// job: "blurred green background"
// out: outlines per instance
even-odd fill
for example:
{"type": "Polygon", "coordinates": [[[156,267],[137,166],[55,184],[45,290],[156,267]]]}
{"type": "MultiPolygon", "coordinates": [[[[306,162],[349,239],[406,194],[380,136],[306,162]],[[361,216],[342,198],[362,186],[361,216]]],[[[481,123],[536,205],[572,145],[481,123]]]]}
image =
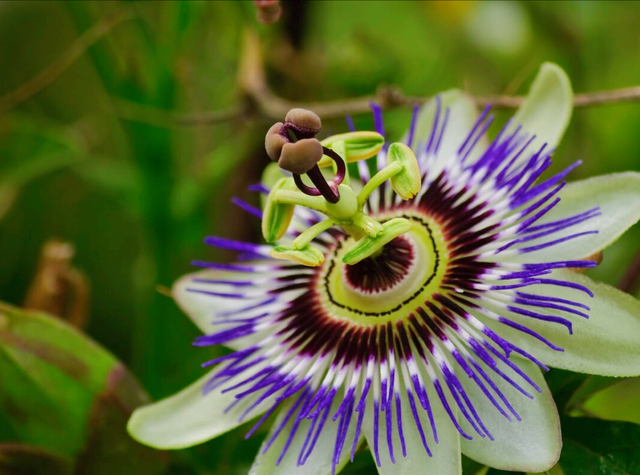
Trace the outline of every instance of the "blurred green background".
{"type": "MultiPolygon", "coordinates": [[[[273,121],[250,106],[237,82],[243,37],[247,28],[256,32],[263,48],[269,85],[275,94],[292,101],[326,101],[373,94],[380,85],[396,85],[410,96],[428,96],[456,86],[476,95],[523,94],[542,61],[557,62],[569,73],[576,93],[618,88],[640,84],[639,2],[558,2],[429,2],[299,1],[283,2],[283,17],[275,25],[258,24],[252,1],[135,2],[86,1],[62,2],[0,1],[0,299],[21,307],[36,272],[42,245],[54,237],[75,245],[73,264],[85,274],[90,285],[87,333],[127,365],[154,399],[165,397],[201,376],[200,364],[216,350],[191,347],[197,330],[161,290],[192,269],[190,260],[230,260],[233,256],[203,246],[202,237],[213,234],[236,239],[258,239],[259,222],[228,204],[235,195],[257,205],[257,198],[245,188],[258,180],[267,158],[262,148],[264,132],[273,121]],[[180,117],[222,110],[234,111],[232,119],[211,124],[187,122],[180,117]],[[92,27],[120,20],[87,49],[82,45],[92,27]],[[58,70],[45,69],[69,53],[73,47],[78,58],[58,70]],[[45,70],[38,83],[27,82],[45,70]]],[[[553,165],[559,169],[580,158],[585,163],[570,175],[574,179],[621,170],[640,170],[640,102],[578,108],[553,165]]],[[[246,473],[261,441],[260,434],[245,442],[243,429],[199,447],[166,455],[167,473],[246,473]]],[[[606,253],[602,265],[591,274],[614,285],[638,248],[640,230],[636,227],[606,253]]],[[[410,120],[409,108],[386,113],[387,130],[392,139],[400,137],[410,120]]],[[[366,454],[344,473],[369,473],[374,468],[366,454]]],[[[344,119],[331,119],[322,124],[328,133],[346,130],[344,119]]],[[[358,128],[372,126],[369,115],[354,116],[358,128]]],[[[0,424],[0,441],[12,441],[0,424]]],[[[501,121],[509,112],[497,111],[501,121]]]]}

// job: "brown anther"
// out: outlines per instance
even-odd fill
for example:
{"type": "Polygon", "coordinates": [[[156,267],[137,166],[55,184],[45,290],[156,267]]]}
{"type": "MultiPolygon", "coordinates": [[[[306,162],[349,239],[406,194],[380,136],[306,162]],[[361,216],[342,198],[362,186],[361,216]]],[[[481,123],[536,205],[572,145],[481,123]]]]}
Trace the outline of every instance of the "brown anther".
{"type": "Polygon", "coordinates": [[[295,174],[302,174],[306,173],[314,167],[323,156],[323,148],[320,142],[316,139],[303,139],[293,143],[289,143],[285,144],[282,150],[278,164],[281,168],[295,174]]]}
{"type": "Polygon", "coordinates": [[[319,116],[313,112],[302,108],[294,108],[288,112],[285,118],[285,122],[292,124],[300,128],[313,133],[313,135],[317,134],[321,128],[321,120],[319,116]]]}
{"type": "Polygon", "coordinates": [[[278,122],[271,127],[267,133],[265,137],[265,148],[268,155],[273,161],[278,162],[282,151],[283,146],[288,142],[280,133],[283,126],[283,122],[278,122]]]}

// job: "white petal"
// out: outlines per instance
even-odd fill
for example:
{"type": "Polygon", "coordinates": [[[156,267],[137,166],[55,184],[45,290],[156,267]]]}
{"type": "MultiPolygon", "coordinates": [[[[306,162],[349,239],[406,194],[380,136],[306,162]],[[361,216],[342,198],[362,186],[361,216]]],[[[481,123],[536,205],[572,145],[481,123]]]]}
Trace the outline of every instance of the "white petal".
{"type": "Polygon", "coordinates": [[[530,336],[502,325],[489,324],[498,334],[531,354],[547,365],[579,372],[611,376],[640,376],[640,302],[631,296],[605,284],[595,282],[586,276],[566,270],[560,270],[550,274],[550,278],[577,283],[590,289],[594,295],[593,299],[582,292],[550,285],[533,285],[522,289],[523,292],[562,298],[581,303],[590,307],[589,319],[575,316],[569,317],[573,324],[573,335],[569,334],[566,328],[562,325],[544,322],[511,313],[507,317],[535,331],[556,345],[565,348],[563,352],[555,351],[536,339],[530,336]]]}
{"type": "MultiPolygon", "coordinates": [[[[476,384],[462,372],[459,377],[463,386],[484,424],[495,440],[491,441],[488,437],[482,438],[476,434],[472,440],[461,439],[462,451],[465,455],[483,464],[503,470],[541,472],[547,470],[555,464],[559,458],[562,445],[560,430],[560,422],[554,401],[539,368],[534,364],[517,357],[510,358],[522,370],[543,390],[539,393],[503,363],[499,363],[499,367],[533,396],[533,400],[526,397],[485,365],[481,365],[522,419],[518,421],[512,414],[512,421],[507,420],[495,407],[476,384]]],[[[502,402],[494,392],[493,397],[500,403],[502,402]]],[[[470,427],[467,433],[473,433],[470,427]]]]}
{"type": "MultiPolygon", "coordinates": [[[[438,435],[439,443],[435,444],[427,414],[416,399],[417,410],[427,443],[433,455],[429,456],[425,449],[405,392],[401,389],[402,405],[401,413],[403,432],[406,448],[406,457],[403,457],[396,421],[395,401],[392,412],[393,451],[395,459],[395,464],[391,460],[387,443],[387,435],[385,419],[385,412],[380,412],[378,441],[381,466],[377,467],[379,475],[410,475],[421,474],[460,475],[461,471],[460,442],[460,437],[439,400],[434,390],[428,385],[428,394],[438,435]]],[[[372,409],[372,405],[368,405],[363,425],[363,431],[373,456],[374,444],[374,423],[372,409]]]]}
{"type": "Polygon", "coordinates": [[[523,132],[536,135],[536,139],[531,145],[528,151],[537,151],[544,143],[548,144],[549,150],[557,147],[568,125],[572,114],[573,104],[573,93],[569,78],[560,67],[552,63],[544,63],[541,68],[532,85],[525,101],[519,108],[514,117],[510,131],[521,124],[523,132]]]}
{"type": "MultiPolygon", "coordinates": [[[[298,458],[311,425],[311,420],[307,419],[301,421],[285,454],[278,465],[276,464],[291,433],[295,414],[290,418],[285,427],[265,453],[263,452],[267,442],[281,425],[291,405],[289,405],[282,409],[265,440],[250,470],[249,475],[329,475],[332,471],[332,461],[338,428],[338,421],[334,422],[330,419],[340,405],[337,400],[333,405],[328,418],[309,457],[303,465],[298,466],[298,458]]],[[[341,453],[340,461],[336,468],[337,474],[349,460],[355,429],[353,418],[347,434],[345,445],[341,453]]]]}
{"type": "MultiPolygon", "coordinates": [[[[449,108],[449,119],[439,148],[438,159],[447,161],[455,159],[458,150],[476,122],[479,115],[473,98],[462,91],[454,89],[439,94],[441,101],[440,124],[442,124],[445,110],[449,108]]],[[[413,142],[414,148],[419,143],[428,141],[433,127],[436,110],[436,102],[433,98],[425,104],[419,112],[413,142]]],[[[478,154],[485,149],[486,136],[480,142],[475,149],[478,154]]],[[[403,139],[405,143],[408,138],[408,133],[403,139]]]]}
{"type": "Polygon", "coordinates": [[[189,317],[198,328],[205,334],[211,333],[216,330],[212,322],[216,312],[233,310],[241,308],[247,304],[241,299],[235,299],[195,292],[187,289],[200,289],[206,291],[212,291],[211,285],[194,282],[194,279],[241,279],[243,273],[211,270],[203,270],[197,272],[188,274],[183,276],[174,283],[172,290],[172,294],[176,302],[179,306],[189,317]]]}
{"type": "MultiPolygon", "coordinates": [[[[172,396],[155,403],[136,409],[129,420],[127,429],[132,437],[142,443],[160,449],[176,449],[188,447],[204,442],[235,428],[242,423],[239,418],[246,406],[239,404],[225,414],[224,410],[236,400],[233,391],[223,394],[218,389],[204,395],[202,391],[205,385],[216,372],[213,370],[193,384],[172,396]]],[[[259,415],[268,408],[268,403],[263,403],[252,412],[253,416],[259,415]]]]}
{"type": "MultiPolygon", "coordinates": [[[[226,325],[213,324],[215,315],[220,312],[230,312],[240,310],[258,303],[263,299],[252,299],[227,297],[197,292],[199,290],[206,292],[233,293],[238,291],[229,285],[198,282],[194,279],[219,280],[238,281],[242,282],[257,278],[255,273],[212,270],[208,269],[185,275],[176,281],[172,289],[172,294],[176,302],[198,328],[205,334],[215,333],[225,329],[226,325]]],[[[243,349],[253,345],[261,339],[264,335],[250,335],[224,344],[232,349],[243,349]]],[[[234,315],[230,315],[228,319],[247,317],[240,312],[234,315]]],[[[270,304],[269,309],[274,309],[279,303],[270,304]]],[[[266,305],[263,310],[267,309],[266,305]]]]}
{"type": "MultiPolygon", "coordinates": [[[[521,262],[550,262],[585,258],[605,248],[617,240],[626,230],[640,219],[640,172],[628,172],[600,176],[568,184],[560,193],[561,200],[538,224],[549,223],[580,214],[599,207],[600,215],[589,219],[564,230],[566,236],[595,230],[598,234],[588,234],[533,252],[515,256],[514,260],[521,262]]],[[[542,242],[557,239],[563,236],[558,235],[527,242],[519,247],[532,246],[542,242]]]]}

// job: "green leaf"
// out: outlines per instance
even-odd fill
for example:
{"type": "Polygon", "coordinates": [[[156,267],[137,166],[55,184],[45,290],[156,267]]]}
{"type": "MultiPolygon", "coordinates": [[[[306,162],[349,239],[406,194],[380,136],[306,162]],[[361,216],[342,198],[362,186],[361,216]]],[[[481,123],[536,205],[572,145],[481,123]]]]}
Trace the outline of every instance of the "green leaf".
{"type": "Polygon", "coordinates": [[[95,475],[134,475],[163,473],[163,465],[157,452],[136,442],[129,437],[126,430],[126,423],[133,409],[143,403],[148,402],[147,396],[124,366],[117,364],[109,373],[106,389],[96,397],[89,416],[89,434],[83,450],[76,460],[76,473],[85,473],[95,475]]]}
{"type": "MultiPolygon", "coordinates": [[[[595,375],[591,375],[584,378],[584,380],[571,396],[567,403],[567,408],[571,410],[580,405],[591,396],[596,393],[615,384],[621,380],[615,377],[608,377],[595,375]]],[[[570,373],[572,374],[578,376],[574,373],[570,373]]]]}
{"type": "Polygon", "coordinates": [[[552,368],[545,375],[545,379],[553,395],[556,404],[560,413],[564,412],[570,401],[588,377],[587,375],[573,372],[557,368],[552,368]]]}
{"type": "Polygon", "coordinates": [[[485,475],[525,475],[524,472],[518,472],[499,470],[501,469],[490,468],[486,473],[485,475]]]}
{"type": "Polygon", "coordinates": [[[579,407],[587,413],[592,416],[604,419],[631,422],[636,424],[640,424],[640,378],[631,378],[612,384],[609,381],[609,386],[602,390],[595,393],[579,407]]]}
{"type": "Polygon", "coordinates": [[[126,420],[134,408],[148,400],[145,392],[122,365],[111,355],[84,335],[59,319],[41,314],[29,313],[0,303],[0,410],[2,425],[10,432],[1,434],[2,438],[46,449],[87,469],[81,473],[115,473],[156,474],[162,466],[157,454],[131,440],[126,433],[126,420]],[[104,467],[112,467],[110,472],[102,471],[104,467]],[[138,467],[137,471],[130,471],[131,467],[138,467]]]}
{"type": "Polygon", "coordinates": [[[103,389],[109,370],[117,363],[114,358],[81,334],[61,321],[41,315],[30,314],[5,306],[0,307],[0,411],[7,416],[9,424],[23,442],[44,446],[68,456],[75,456],[82,448],[86,434],[86,421],[93,402],[93,396],[103,389]]]}
{"type": "Polygon", "coordinates": [[[478,462],[472,459],[462,455],[461,459],[462,467],[462,475],[478,475],[481,473],[485,474],[482,471],[487,468],[478,462]]]}
{"type": "Polygon", "coordinates": [[[563,422],[564,446],[560,460],[560,464],[565,473],[572,475],[593,475],[597,474],[616,475],[637,475],[640,471],[640,426],[624,422],[612,422],[586,418],[566,418],[563,422]]]}
{"type": "MultiPolygon", "coordinates": [[[[480,475],[524,475],[524,472],[515,472],[499,470],[494,468],[490,468],[486,473],[480,475]]],[[[559,464],[557,464],[550,469],[546,471],[542,472],[542,474],[547,475],[565,475],[561,468],[559,464]]],[[[528,473],[525,475],[529,475],[533,475],[534,474],[528,473]]]]}
{"type": "Polygon", "coordinates": [[[45,473],[48,475],[71,475],[73,472],[73,464],[71,460],[44,449],[25,444],[13,443],[0,443],[0,473],[3,475],[40,475],[45,473]]]}

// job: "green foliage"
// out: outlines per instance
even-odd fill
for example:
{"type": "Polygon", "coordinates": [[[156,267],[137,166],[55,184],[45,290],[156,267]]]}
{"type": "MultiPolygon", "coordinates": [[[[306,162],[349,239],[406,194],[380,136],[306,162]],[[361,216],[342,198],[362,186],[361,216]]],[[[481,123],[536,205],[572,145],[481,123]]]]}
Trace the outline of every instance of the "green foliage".
{"type": "Polygon", "coordinates": [[[640,409],[638,402],[640,399],[640,378],[631,378],[622,380],[622,381],[609,378],[603,378],[603,380],[597,380],[592,382],[588,396],[583,398],[575,404],[579,406],[577,411],[596,417],[611,420],[625,421],[640,424],[640,409]]]}
{"type": "Polygon", "coordinates": [[[1,440],[11,440],[14,444],[0,444],[0,465],[13,466],[33,452],[34,464],[55,464],[64,473],[67,465],[82,473],[159,473],[162,467],[158,454],[126,437],[124,426],[133,408],[149,400],[133,377],[111,354],[79,332],[57,319],[41,314],[27,313],[0,303],[0,435],[1,440]]]}
{"type": "Polygon", "coordinates": [[[526,475],[522,472],[514,472],[501,470],[493,468],[490,468],[486,473],[486,475],[526,475]]]}
{"type": "Polygon", "coordinates": [[[481,464],[463,455],[462,460],[462,471],[463,475],[477,475],[483,472],[486,468],[481,464]]]}
{"type": "MultiPolygon", "coordinates": [[[[640,425],[624,422],[618,422],[582,417],[570,417],[569,414],[583,412],[584,402],[594,395],[598,395],[605,388],[616,387],[616,378],[579,375],[566,371],[554,369],[548,375],[547,380],[557,402],[561,413],[563,441],[563,449],[559,463],[564,473],[574,475],[612,474],[619,475],[632,475],[640,472],[640,425]]],[[[613,401],[609,400],[605,412],[617,412],[618,418],[624,418],[625,411],[637,411],[637,398],[634,404],[628,404],[622,408],[615,408],[613,401]]]]}
{"type": "Polygon", "coordinates": [[[590,475],[594,474],[629,475],[640,473],[640,426],[633,424],[621,422],[612,422],[586,418],[569,418],[563,421],[564,441],[564,446],[560,461],[560,464],[565,472],[572,475],[590,475]]]}
{"type": "Polygon", "coordinates": [[[72,472],[72,464],[70,460],[59,455],[43,449],[25,444],[10,443],[6,444],[0,444],[0,472],[4,475],[36,475],[44,473],[52,475],[70,475],[72,472]]]}

